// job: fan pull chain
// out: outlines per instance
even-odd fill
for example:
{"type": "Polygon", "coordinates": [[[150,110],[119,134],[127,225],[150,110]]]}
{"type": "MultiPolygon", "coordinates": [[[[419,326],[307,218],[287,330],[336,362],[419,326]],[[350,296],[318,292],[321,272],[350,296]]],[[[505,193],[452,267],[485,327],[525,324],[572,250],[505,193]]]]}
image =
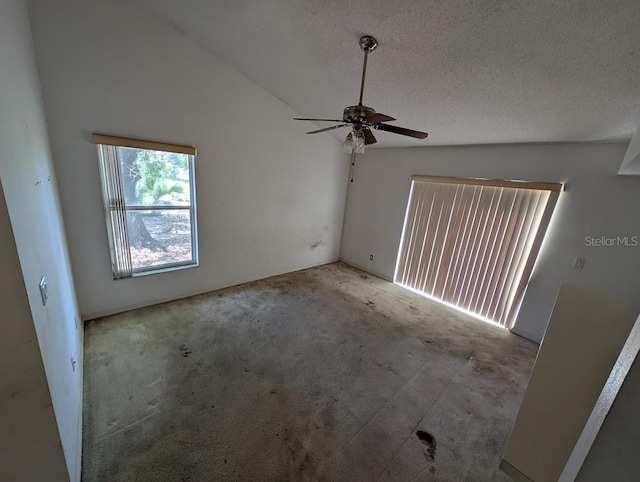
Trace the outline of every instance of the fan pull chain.
{"type": "Polygon", "coordinates": [[[350,176],[350,181],[352,184],[354,180],[355,162],[356,154],[354,151],[351,155],[351,162],[349,178],[350,176]]]}

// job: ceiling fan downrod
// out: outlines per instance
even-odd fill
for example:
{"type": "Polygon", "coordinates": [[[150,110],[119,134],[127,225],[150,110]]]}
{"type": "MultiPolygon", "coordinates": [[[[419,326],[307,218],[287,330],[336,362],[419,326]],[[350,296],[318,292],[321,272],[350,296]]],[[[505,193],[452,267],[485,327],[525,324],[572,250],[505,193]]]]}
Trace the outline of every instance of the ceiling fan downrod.
{"type": "Polygon", "coordinates": [[[358,105],[362,105],[366,73],[368,54],[376,49],[378,45],[377,41],[374,37],[365,35],[361,37],[359,42],[360,46],[364,53],[364,57],[362,75],[360,90],[359,101],[358,105]]]}

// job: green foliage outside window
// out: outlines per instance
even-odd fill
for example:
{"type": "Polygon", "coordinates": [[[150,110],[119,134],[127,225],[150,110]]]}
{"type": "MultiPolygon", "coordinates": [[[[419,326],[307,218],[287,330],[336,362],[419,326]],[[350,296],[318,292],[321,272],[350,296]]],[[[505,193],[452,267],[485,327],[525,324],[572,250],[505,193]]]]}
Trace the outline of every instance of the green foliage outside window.
{"type": "Polygon", "coordinates": [[[136,196],[139,202],[146,205],[167,203],[168,204],[188,202],[188,184],[189,180],[188,161],[188,156],[183,154],[159,151],[141,150],[137,152],[135,165],[136,173],[139,178],[136,184],[136,196]]]}

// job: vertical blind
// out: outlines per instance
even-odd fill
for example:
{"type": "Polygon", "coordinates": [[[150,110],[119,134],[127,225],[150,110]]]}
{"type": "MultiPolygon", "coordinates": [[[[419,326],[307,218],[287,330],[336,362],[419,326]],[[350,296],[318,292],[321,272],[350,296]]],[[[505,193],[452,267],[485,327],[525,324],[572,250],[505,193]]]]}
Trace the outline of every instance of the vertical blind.
{"type": "Polygon", "coordinates": [[[131,277],[133,272],[132,261],[127,225],[127,216],[121,171],[120,170],[120,163],[117,153],[117,147],[110,145],[100,145],[98,149],[103,198],[106,218],[110,228],[108,230],[114,279],[131,277]]]}
{"type": "Polygon", "coordinates": [[[507,327],[511,325],[531,272],[560,190],[560,184],[473,180],[414,176],[409,199],[394,280],[399,284],[507,327]]]}

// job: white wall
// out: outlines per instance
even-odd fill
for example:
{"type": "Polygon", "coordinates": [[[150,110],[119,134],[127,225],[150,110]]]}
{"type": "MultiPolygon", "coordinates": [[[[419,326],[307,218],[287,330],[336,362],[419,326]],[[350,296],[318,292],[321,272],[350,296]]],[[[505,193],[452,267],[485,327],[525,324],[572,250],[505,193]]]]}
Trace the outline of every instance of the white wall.
{"type": "Polygon", "coordinates": [[[640,460],[637,449],[638,445],[637,439],[640,428],[640,417],[638,413],[638,401],[640,397],[640,359],[636,358],[624,381],[610,410],[607,415],[576,480],[580,482],[597,482],[605,480],[618,481],[626,481],[637,480],[640,469],[640,460]]]}
{"type": "Polygon", "coordinates": [[[341,257],[345,261],[392,280],[410,186],[410,175],[415,174],[563,182],[568,183],[567,190],[561,196],[548,234],[535,267],[513,331],[536,341],[541,340],[561,283],[581,284],[625,297],[635,312],[640,312],[640,300],[636,295],[640,289],[640,247],[585,247],[585,236],[640,236],[640,178],[615,176],[626,151],[626,144],[593,144],[514,145],[393,149],[370,149],[356,161],[355,180],[349,187],[341,257]],[[584,270],[571,269],[575,256],[586,257],[584,270]]]}
{"type": "Polygon", "coordinates": [[[0,325],[0,338],[3,342],[3,348],[0,352],[0,447],[0,480],[24,481],[33,480],[68,481],[63,450],[60,446],[60,440],[36,335],[14,240],[3,191],[0,184],[0,251],[2,255],[0,266],[0,303],[3,313],[0,325]]]}
{"type": "MultiPolygon", "coordinates": [[[[3,400],[3,417],[10,419],[10,426],[3,424],[0,436],[3,457],[11,457],[7,464],[0,462],[0,480],[21,480],[3,476],[2,471],[10,467],[32,473],[47,472],[46,480],[60,480],[60,469],[55,465],[57,445],[61,441],[70,480],[80,480],[82,381],[82,326],[79,320],[52,164],[39,82],[34,59],[26,2],[22,0],[5,0],[0,3],[0,135],[0,175],[15,241],[13,249],[8,223],[0,224],[3,240],[1,259],[3,283],[0,307],[3,346],[0,378],[10,387],[22,387],[27,391],[13,390],[10,396],[14,400],[3,400]],[[45,403],[37,404],[49,396],[41,374],[43,365],[59,432],[58,440],[53,442],[45,414],[52,409],[45,403]],[[43,275],[48,279],[49,298],[45,308],[41,302],[37,284],[43,275]],[[17,248],[21,268],[12,265],[12,252],[17,248]],[[31,451],[25,458],[19,459],[18,446],[31,451]],[[24,428],[24,439],[14,433],[21,421],[24,428]],[[42,420],[41,432],[34,432],[33,423],[42,420]],[[34,352],[34,329],[41,356],[34,352]],[[30,313],[25,309],[23,296],[26,291],[30,313]],[[76,356],[77,362],[74,372],[71,362],[71,355],[76,356]],[[20,461],[30,466],[17,467],[20,461]]],[[[41,476],[22,480],[44,480],[41,476]]]]}
{"type": "Polygon", "coordinates": [[[634,134],[630,142],[622,164],[619,170],[619,174],[626,175],[640,175],[640,127],[634,134]]]}
{"type": "Polygon", "coordinates": [[[204,291],[332,261],[338,259],[347,180],[348,163],[332,136],[304,136],[310,126],[292,120],[296,112],[142,8],[114,0],[29,0],[29,4],[52,141],[81,313],[85,318],[204,291]],[[116,281],[112,279],[95,150],[89,139],[92,132],[192,145],[197,148],[196,173],[200,268],[116,281]]]}

